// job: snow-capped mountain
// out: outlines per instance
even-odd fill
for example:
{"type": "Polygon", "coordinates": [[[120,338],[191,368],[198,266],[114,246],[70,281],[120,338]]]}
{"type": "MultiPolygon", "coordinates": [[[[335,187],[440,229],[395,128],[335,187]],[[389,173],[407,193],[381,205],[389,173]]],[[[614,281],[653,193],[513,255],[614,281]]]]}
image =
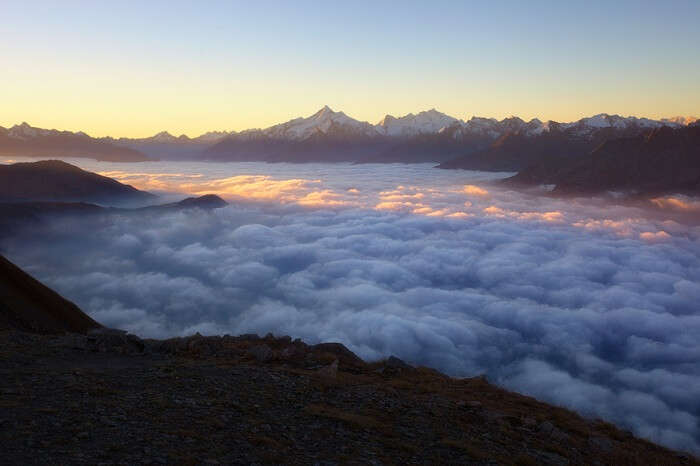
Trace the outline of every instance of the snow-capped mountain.
{"type": "Polygon", "coordinates": [[[682,126],[688,126],[698,122],[699,118],[692,116],[676,116],[674,117],[661,119],[660,121],[666,123],[673,123],[678,124],[682,126]]]}
{"type": "Polygon", "coordinates": [[[210,131],[199,136],[191,140],[204,143],[213,143],[218,141],[226,137],[236,134],[235,131],[226,132],[228,131],[210,131]]]}
{"type": "Polygon", "coordinates": [[[507,137],[515,158],[518,146],[550,134],[559,146],[567,139],[576,139],[587,144],[598,144],[610,138],[634,136],[648,130],[665,126],[677,128],[692,124],[698,120],[692,117],[676,117],[660,120],[604,114],[595,115],[572,122],[560,123],[535,119],[527,121],[515,116],[500,120],[475,116],[465,121],[432,109],[397,117],[388,114],[376,124],[358,120],[325,106],[309,117],[300,117],[262,129],[251,129],[240,132],[214,131],[192,138],[185,135],[175,136],[165,130],[149,138],[92,138],[85,133],[42,129],[23,123],[7,129],[0,127],[0,150],[18,155],[68,152],[88,154],[88,146],[97,154],[107,151],[110,157],[116,157],[117,148],[127,148],[126,159],[133,160],[138,152],[152,159],[195,160],[210,158],[217,160],[370,161],[444,161],[459,155],[479,151],[507,137]]]}
{"type": "MultiPolygon", "coordinates": [[[[12,126],[7,132],[7,135],[12,138],[22,140],[27,140],[41,136],[47,136],[53,134],[60,134],[61,132],[54,130],[45,129],[33,127],[24,121],[22,124],[12,126]]],[[[85,135],[85,133],[80,132],[75,134],[85,135]]]]}
{"type": "Polygon", "coordinates": [[[560,129],[569,131],[579,136],[586,136],[598,130],[609,128],[615,130],[624,130],[647,129],[656,128],[664,126],[680,126],[677,122],[651,120],[647,118],[628,117],[624,117],[617,115],[611,115],[602,113],[591,117],[583,118],[575,122],[559,124],[560,129]]]}
{"type": "Polygon", "coordinates": [[[170,143],[177,142],[178,138],[175,136],[166,131],[162,131],[150,138],[153,142],[164,143],[170,143]]]}
{"type": "Polygon", "coordinates": [[[378,133],[387,136],[414,136],[418,134],[432,133],[436,133],[455,124],[460,124],[464,122],[433,109],[426,111],[422,111],[417,114],[410,113],[402,117],[397,118],[387,114],[375,127],[378,133]]]}
{"type": "Polygon", "coordinates": [[[244,138],[254,138],[262,136],[272,139],[280,140],[301,141],[319,134],[329,135],[333,134],[347,136],[374,136],[378,134],[375,128],[369,123],[356,120],[348,116],[343,111],[335,112],[329,106],[325,106],[309,117],[301,117],[260,130],[247,130],[238,134],[244,138]]]}

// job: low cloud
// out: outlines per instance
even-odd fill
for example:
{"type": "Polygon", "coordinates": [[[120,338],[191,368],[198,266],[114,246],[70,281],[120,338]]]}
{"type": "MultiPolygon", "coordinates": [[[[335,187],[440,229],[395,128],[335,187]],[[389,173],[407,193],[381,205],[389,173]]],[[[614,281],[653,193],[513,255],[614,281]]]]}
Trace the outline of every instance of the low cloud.
{"type": "Polygon", "coordinates": [[[284,333],[310,341],[341,341],[364,358],[373,359],[393,354],[412,363],[432,366],[456,376],[485,375],[502,386],[618,423],[640,435],[673,447],[700,452],[700,365],[700,253],[698,228],[667,220],[650,220],[638,209],[587,201],[544,199],[518,194],[488,184],[451,186],[441,191],[433,186],[377,185],[373,190],[353,180],[350,185],[270,177],[236,177],[204,182],[228,192],[233,205],[207,213],[199,210],[142,215],[113,214],[99,218],[54,221],[41,230],[29,230],[2,242],[3,252],[107,325],[124,328],[143,336],[162,337],[192,333],[284,333]]]}

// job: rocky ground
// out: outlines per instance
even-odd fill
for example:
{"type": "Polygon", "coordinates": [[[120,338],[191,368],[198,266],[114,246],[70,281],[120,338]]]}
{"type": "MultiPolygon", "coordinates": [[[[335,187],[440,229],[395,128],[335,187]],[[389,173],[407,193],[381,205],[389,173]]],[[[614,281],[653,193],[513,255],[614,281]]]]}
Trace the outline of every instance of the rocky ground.
{"type": "Polygon", "coordinates": [[[511,464],[524,465],[547,464],[700,464],[695,458],[645,442],[604,422],[584,419],[575,414],[492,386],[484,378],[452,379],[428,368],[413,368],[394,358],[373,364],[364,363],[340,344],[309,345],[283,337],[192,337],[159,341],[141,340],[118,331],[100,329],[85,335],[46,336],[15,331],[0,331],[0,464],[320,464],[511,464]]]}

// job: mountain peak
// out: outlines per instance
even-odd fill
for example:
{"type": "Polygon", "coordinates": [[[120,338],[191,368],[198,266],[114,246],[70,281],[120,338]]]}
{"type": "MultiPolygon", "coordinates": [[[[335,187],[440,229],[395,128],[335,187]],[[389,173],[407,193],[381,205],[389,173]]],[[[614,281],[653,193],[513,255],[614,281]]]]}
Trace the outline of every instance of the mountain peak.
{"type": "Polygon", "coordinates": [[[668,123],[672,123],[677,124],[683,126],[688,126],[695,123],[699,121],[698,117],[690,116],[673,116],[675,117],[665,118],[661,119],[662,122],[668,123]]]}
{"type": "Polygon", "coordinates": [[[443,129],[461,121],[459,120],[440,112],[433,108],[426,111],[422,111],[415,115],[411,113],[398,118],[388,115],[376,125],[377,130],[383,134],[391,136],[410,136],[425,133],[438,133],[443,129]]]}
{"type": "Polygon", "coordinates": [[[321,109],[316,112],[313,116],[317,116],[332,115],[337,114],[343,112],[336,112],[331,109],[328,105],[324,105],[321,109]]]}
{"type": "Polygon", "coordinates": [[[172,142],[177,140],[177,138],[167,131],[161,131],[152,137],[151,139],[158,142],[172,142]]]}

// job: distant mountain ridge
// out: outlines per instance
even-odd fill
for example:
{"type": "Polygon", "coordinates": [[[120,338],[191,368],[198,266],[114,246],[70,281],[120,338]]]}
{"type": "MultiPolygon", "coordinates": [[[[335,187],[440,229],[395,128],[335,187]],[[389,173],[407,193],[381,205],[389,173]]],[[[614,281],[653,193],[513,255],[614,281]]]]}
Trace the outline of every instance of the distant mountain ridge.
{"type": "MultiPolygon", "coordinates": [[[[645,130],[667,126],[678,128],[693,119],[658,120],[602,114],[568,123],[546,122],[534,119],[527,122],[515,116],[501,120],[474,117],[466,122],[441,113],[434,109],[398,118],[388,115],[375,125],[353,119],[342,112],[335,112],[326,106],[308,118],[299,118],[265,129],[250,130],[230,134],[204,151],[202,157],[208,160],[231,161],[279,161],[298,162],[321,161],[382,162],[445,162],[461,156],[469,159],[471,154],[484,150],[500,138],[515,135],[524,138],[532,138],[553,133],[562,134],[569,140],[602,141],[612,137],[635,135],[645,130]]],[[[478,169],[494,170],[486,163],[480,163],[478,169]]],[[[507,165],[496,169],[512,170],[520,168],[507,165]]]]}
{"type": "Polygon", "coordinates": [[[144,154],[137,150],[104,140],[93,138],[82,132],[75,133],[67,131],[50,130],[32,127],[25,122],[7,129],[0,126],[0,155],[14,157],[18,156],[39,157],[45,158],[50,157],[91,157],[99,160],[112,161],[135,162],[149,160],[144,154]]]}
{"type": "Polygon", "coordinates": [[[24,123],[8,129],[0,127],[0,154],[11,156],[77,156],[116,161],[166,160],[279,161],[303,162],[310,161],[392,162],[443,162],[483,150],[502,137],[513,134],[526,137],[535,137],[553,132],[564,133],[567,137],[593,140],[635,135],[642,131],[665,126],[680,128],[696,121],[695,117],[674,117],[662,120],[601,114],[566,123],[533,119],[527,122],[515,116],[503,119],[473,117],[468,120],[461,120],[433,109],[399,117],[387,115],[376,124],[360,121],[327,106],[308,117],[300,117],[267,128],[239,131],[212,131],[193,138],[184,135],[176,136],[164,131],[147,138],[92,138],[84,133],[39,129],[24,123]]]}

